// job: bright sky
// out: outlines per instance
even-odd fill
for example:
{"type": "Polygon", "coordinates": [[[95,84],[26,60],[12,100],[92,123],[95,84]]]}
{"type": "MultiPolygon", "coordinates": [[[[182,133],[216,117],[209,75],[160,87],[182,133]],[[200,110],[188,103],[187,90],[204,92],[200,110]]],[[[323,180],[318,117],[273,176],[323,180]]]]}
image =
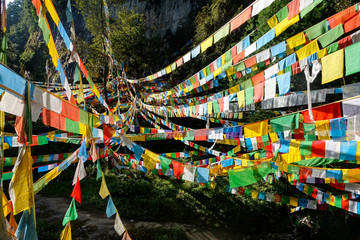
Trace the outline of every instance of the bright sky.
{"type": "Polygon", "coordinates": [[[15,1],[13,0],[6,0],[6,4],[10,4],[8,3],[15,1]]]}

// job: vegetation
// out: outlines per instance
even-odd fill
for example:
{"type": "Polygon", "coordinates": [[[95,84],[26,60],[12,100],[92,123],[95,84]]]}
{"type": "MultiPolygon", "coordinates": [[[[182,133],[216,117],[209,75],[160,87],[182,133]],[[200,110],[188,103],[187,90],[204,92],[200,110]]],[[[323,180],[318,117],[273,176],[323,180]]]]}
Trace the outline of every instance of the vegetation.
{"type": "MultiPolygon", "coordinates": [[[[341,227],[348,218],[341,212],[321,213],[301,212],[294,217],[290,215],[288,207],[264,201],[256,201],[247,196],[234,196],[227,191],[228,180],[221,177],[216,178],[216,187],[187,183],[174,179],[131,170],[114,171],[107,162],[102,161],[108,186],[121,217],[138,221],[175,222],[191,224],[199,228],[209,228],[232,232],[247,234],[289,233],[295,235],[302,231],[293,227],[298,223],[296,217],[315,219],[322,226],[317,236],[332,236],[327,230],[325,218],[331,219],[341,227]]],[[[145,21],[143,15],[124,7],[123,0],[109,0],[111,39],[114,56],[130,76],[140,77],[151,73],[176,59],[171,59],[174,43],[165,46],[159,36],[146,36],[145,21]]],[[[16,0],[9,4],[8,13],[9,50],[8,57],[10,67],[28,79],[36,81],[44,81],[54,69],[45,71],[51,64],[45,44],[37,24],[37,18],[30,0],[16,0]]],[[[76,17],[85,23],[87,28],[77,34],[78,52],[84,57],[87,68],[92,76],[101,81],[106,78],[108,60],[104,50],[105,18],[102,9],[102,0],[75,0],[76,8],[79,12],[75,11],[76,17]]],[[[263,11],[243,27],[207,50],[205,53],[178,69],[169,76],[169,87],[179,83],[213,61],[240,40],[251,33],[255,40],[269,30],[266,20],[286,5],[288,1],[276,0],[272,7],[263,11]]],[[[194,25],[189,27],[193,32],[193,48],[197,45],[253,1],[214,0],[197,14],[194,25]]],[[[356,0],[327,0],[298,24],[290,28],[271,44],[280,42],[335,13],[354,4],[356,0]]],[[[83,203],[78,208],[90,211],[104,212],[107,203],[98,196],[100,182],[95,180],[95,166],[87,166],[88,178],[81,182],[83,203]]],[[[70,197],[74,168],[70,168],[44,189],[41,194],[48,196],[70,197]]],[[[150,230],[146,233],[138,229],[130,230],[130,235],[135,239],[148,239],[153,235],[157,239],[185,239],[184,231],[178,229],[168,230],[160,228],[150,230]]],[[[271,192],[291,196],[305,197],[282,179],[271,186],[263,181],[247,187],[258,191],[271,192]]],[[[58,237],[61,230],[61,224],[42,221],[40,216],[38,223],[40,239],[58,237]]],[[[253,122],[272,117],[279,113],[257,109],[256,113],[246,116],[246,121],[253,122]]],[[[55,145],[48,144],[47,149],[34,148],[34,153],[51,153],[69,151],[69,144],[55,145]]],[[[230,87],[253,75],[230,81],[223,79],[216,91],[230,87]]],[[[60,13],[60,17],[64,20],[66,0],[55,0],[54,4],[60,13]]],[[[300,78],[292,84],[292,90],[305,90],[300,78]]],[[[152,150],[161,150],[165,146],[156,142],[145,145],[152,150]]],[[[172,141],[167,141],[167,149],[180,149],[182,145],[177,145],[172,141]]],[[[180,29],[173,37],[185,34],[186,29],[180,29]]],[[[183,125],[196,123],[181,119],[179,124],[183,125]]],[[[64,61],[69,57],[61,49],[60,54],[64,61]]],[[[345,81],[357,81],[357,76],[350,76],[345,81]]],[[[314,84],[315,88],[321,85],[318,78],[314,84]]],[[[357,219],[347,220],[352,223],[358,223],[357,219]]],[[[251,74],[255,74],[262,70],[260,65],[258,70],[251,74]]],[[[338,86],[339,82],[335,81],[331,86],[338,86]]],[[[9,150],[6,154],[17,154],[9,150]]],[[[71,149],[75,149],[75,145],[70,145],[71,149]]],[[[312,231],[305,227],[305,232],[312,231]]],[[[55,32],[54,24],[50,23],[55,32]]],[[[35,131],[41,128],[37,125],[35,131]]],[[[199,160],[194,157],[189,160],[199,160]]],[[[59,46],[61,42],[57,39],[59,46]]]]}

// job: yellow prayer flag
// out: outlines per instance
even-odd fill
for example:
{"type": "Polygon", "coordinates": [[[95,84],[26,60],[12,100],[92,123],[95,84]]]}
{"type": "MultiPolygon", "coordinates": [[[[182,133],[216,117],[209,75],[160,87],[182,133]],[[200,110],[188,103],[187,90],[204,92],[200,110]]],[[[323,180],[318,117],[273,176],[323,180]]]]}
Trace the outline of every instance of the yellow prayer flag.
{"type": "Polygon", "coordinates": [[[200,44],[202,54],[207,48],[208,48],[212,46],[213,42],[213,35],[212,35],[200,44]]]}
{"type": "Polygon", "coordinates": [[[360,141],[357,142],[356,158],[357,164],[360,164],[360,141]]]}
{"type": "Polygon", "coordinates": [[[245,138],[250,138],[267,135],[268,133],[268,120],[263,120],[265,121],[257,122],[253,123],[244,125],[244,130],[245,138]]]}
{"type": "Polygon", "coordinates": [[[296,140],[292,139],[290,142],[289,150],[289,154],[296,155],[300,155],[300,146],[301,140],[296,140]]]}
{"type": "Polygon", "coordinates": [[[298,205],[298,198],[294,197],[290,197],[290,201],[289,205],[295,207],[299,206],[298,205]]]}
{"type": "Polygon", "coordinates": [[[281,34],[283,32],[288,28],[300,20],[299,15],[296,16],[289,20],[287,19],[289,18],[286,18],[281,22],[275,26],[275,35],[277,36],[281,34]]]}
{"type": "Polygon", "coordinates": [[[300,49],[297,51],[296,52],[298,59],[301,60],[319,51],[318,41],[316,40],[313,41],[300,49]]]}
{"type": "Polygon", "coordinates": [[[238,106],[240,107],[244,107],[245,105],[245,92],[246,91],[242,90],[238,92],[237,91],[238,106]]]}
{"type": "Polygon", "coordinates": [[[48,137],[50,141],[54,141],[56,132],[54,131],[52,131],[48,133],[48,137]]]}
{"type": "Polygon", "coordinates": [[[99,194],[102,198],[103,199],[105,199],[108,195],[109,197],[110,193],[107,186],[104,175],[103,174],[102,172],[102,180],[100,189],[99,194]]]}
{"type": "Polygon", "coordinates": [[[55,23],[57,27],[59,24],[59,18],[54,6],[53,5],[52,1],[50,0],[45,0],[45,6],[50,14],[50,15],[55,23]]]}
{"type": "Polygon", "coordinates": [[[48,182],[52,180],[57,177],[60,173],[58,171],[58,167],[57,167],[53,169],[45,175],[45,182],[48,182]]]}
{"type": "Polygon", "coordinates": [[[234,86],[229,89],[229,93],[232,94],[239,92],[240,92],[240,85],[238,84],[234,86]]]}
{"type": "Polygon", "coordinates": [[[232,67],[228,68],[226,71],[227,76],[231,77],[234,73],[235,75],[235,69],[232,65],[232,67]]]}
{"type": "Polygon", "coordinates": [[[325,48],[317,52],[318,59],[320,59],[327,55],[327,48],[325,48]]]}
{"type": "Polygon", "coordinates": [[[50,36],[48,46],[50,57],[51,55],[53,63],[56,69],[56,66],[57,68],[59,56],[54,43],[54,40],[51,34],[50,36]]]}
{"type": "Polygon", "coordinates": [[[33,160],[31,154],[31,150],[30,146],[23,146],[19,151],[18,158],[13,169],[14,174],[11,180],[9,187],[9,193],[11,200],[13,204],[14,213],[15,215],[25,210],[32,208],[34,202],[33,183],[32,168],[33,160]]]}
{"type": "Polygon", "coordinates": [[[222,69],[220,66],[219,68],[215,70],[213,74],[214,74],[214,77],[216,77],[221,74],[222,70],[222,69]]]}
{"type": "Polygon", "coordinates": [[[269,133],[270,138],[272,142],[278,142],[279,141],[278,136],[278,134],[276,133],[269,133]]]}
{"type": "Polygon", "coordinates": [[[315,121],[315,124],[316,130],[319,140],[330,140],[330,125],[329,120],[318,120],[320,121],[315,121]]]}
{"type": "Polygon", "coordinates": [[[305,35],[304,32],[302,32],[292,37],[287,40],[287,43],[290,49],[294,48],[301,45],[302,43],[303,45],[306,41],[305,35]]]}
{"type": "Polygon", "coordinates": [[[171,66],[170,65],[165,68],[167,74],[171,73],[172,69],[171,71],[171,66]]]}
{"type": "Polygon", "coordinates": [[[251,197],[254,199],[258,199],[259,193],[258,191],[252,190],[251,193],[251,197]]]}
{"type": "Polygon", "coordinates": [[[208,115],[211,115],[213,112],[213,107],[212,109],[213,105],[211,100],[209,103],[208,101],[208,115]]]}
{"type": "Polygon", "coordinates": [[[331,82],[344,76],[344,48],[322,58],[322,67],[323,65],[322,74],[322,84],[325,84],[331,82]]]}
{"type": "Polygon", "coordinates": [[[223,66],[226,62],[226,54],[223,54],[221,57],[221,65],[223,66]]]}
{"type": "Polygon", "coordinates": [[[279,22],[278,23],[278,19],[276,15],[274,15],[274,16],[270,18],[267,22],[269,26],[271,29],[275,27],[279,22]]]}
{"type": "Polygon", "coordinates": [[[72,240],[71,227],[70,222],[69,220],[65,227],[63,231],[62,231],[60,236],[60,240],[72,240]]]}
{"type": "Polygon", "coordinates": [[[358,169],[344,169],[342,170],[343,174],[343,180],[347,180],[352,181],[360,182],[360,170],[358,169]]]}
{"type": "Polygon", "coordinates": [[[12,210],[11,204],[9,202],[5,194],[6,193],[3,193],[2,201],[3,213],[5,218],[12,210]]]}

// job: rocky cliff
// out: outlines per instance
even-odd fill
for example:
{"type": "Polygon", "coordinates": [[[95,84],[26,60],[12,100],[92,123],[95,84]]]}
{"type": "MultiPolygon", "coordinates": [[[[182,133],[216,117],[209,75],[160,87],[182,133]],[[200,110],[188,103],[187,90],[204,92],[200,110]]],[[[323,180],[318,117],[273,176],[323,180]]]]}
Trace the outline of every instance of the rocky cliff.
{"type": "Polygon", "coordinates": [[[162,37],[170,33],[174,35],[178,29],[182,28],[186,28],[187,23],[193,21],[197,13],[201,7],[212,1],[208,0],[126,0],[125,5],[130,9],[134,9],[135,11],[144,15],[146,23],[148,37],[150,37],[158,35],[162,37]]]}

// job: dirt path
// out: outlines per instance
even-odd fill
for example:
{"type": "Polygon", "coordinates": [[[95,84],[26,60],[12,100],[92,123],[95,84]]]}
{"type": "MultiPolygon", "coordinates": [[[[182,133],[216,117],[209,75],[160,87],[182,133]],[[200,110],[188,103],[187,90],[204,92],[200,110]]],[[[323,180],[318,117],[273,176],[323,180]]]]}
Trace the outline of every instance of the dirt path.
{"type": "MultiPolygon", "coordinates": [[[[77,232],[72,235],[81,235],[88,236],[80,239],[121,239],[116,233],[113,227],[114,225],[114,217],[110,218],[107,218],[106,214],[99,214],[94,212],[90,212],[79,209],[77,209],[78,217],[77,221],[81,223],[81,228],[71,229],[77,232]]],[[[121,219],[128,230],[135,229],[151,229],[160,227],[170,229],[177,228],[181,228],[186,232],[189,239],[194,240],[218,240],[218,238],[208,231],[202,231],[197,229],[190,225],[170,222],[166,222],[162,223],[158,222],[132,221],[133,220],[121,219]]],[[[61,222],[70,204],[70,199],[52,197],[52,198],[36,195],[36,199],[37,213],[42,219],[45,219],[50,222],[61,222]]]]}

